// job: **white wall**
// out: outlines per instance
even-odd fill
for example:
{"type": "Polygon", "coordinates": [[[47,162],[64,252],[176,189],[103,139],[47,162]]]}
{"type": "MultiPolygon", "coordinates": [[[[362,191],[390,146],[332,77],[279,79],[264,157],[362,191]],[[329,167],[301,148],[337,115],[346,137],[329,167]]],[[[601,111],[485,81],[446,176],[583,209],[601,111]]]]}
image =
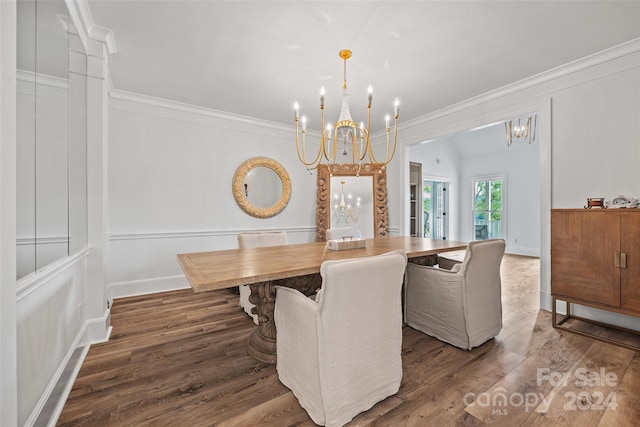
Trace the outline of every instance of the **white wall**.
{"type": "Polygon", "coordinates": [[[115,92],[110,102],[109,119],[109,243],[110,249],[109,284],[112,297],[179,288],[188,286],[176,259],[177,253],[233,248],[237,247],[236,234],[242,231],[269,230],[286,230],[291,243],[315,241],[316,175],[309,174],[297,158],[293,128],[175,103],[115,92]],[[278,215],[265,219],[251,217],[242,211],[234,200],[231,187],[235,170],[246,159],[257,156],[270,157],[283,165],[292,180],[292,194],[288,206],[278,215]]]}
{"type": "Polygon", "coordinates": [[[449,204],[447,213],[449,228],[448,232],[449,240],[468,241],[463,236],[460,225],[460,189],[461,163],[462,159],[450,137],[444,137],[437,140],[426,142],[412,147],[409,154],[411,161],[417,162],[422,164],[422,172],[423,176],[443,178],[448,178],[449,185],[447,190],[449,197],[449,204]]]}
{"type": "MultiPolygon", "coordinates": [[[[540,206],[541,308],[550,309],[550,224],[549,213],[551,208],[582,207],[588,197],[610,197],[620,194],[637,197],[640,192],[640,119],[640,40],[636,39],[598,54],[580,60],[428,115],[406,124],[401,133],[406,158],[411,145],[534,111],[540,112],[540,206]]],[[[587,309],[577,311],[582,315],[640,330],[640,319],[587,309]]]]}
{"type": "Polygon", "coordinates": [[[587,197],[605,197],[608,201],[617,195],[640,197],[640,65],[627,64],[636,55],[619,61],[626,69],[557,91],[553,97],[553,120],[552,170],[553,182],[552,203],[554,208],[583,207],[587,197]]]}
{"type": "MultiPolygon", "coordinates": [[[[310,174],[298,160],[295,148],[295,127],[283,125],[114,90],[109,105],[109,152],[108,163],[109,211],[109,296],[115,297],[189,287],[175,256],[180,253],[237,248],[236,234],[242,231],[286,230],[289,243],[313,242],[316,237],[316,172],[310,174]],[[292,194],[288,206],[278,215],[265,219],[251,217],[240,209],[233,198],[231,187],[235,170],[246,159],[257,156],[270,157],[283,165],[292,180],[292,194]]],[[[389,183],[389,229],[393,228],[392,218],[398,218],[397,199],[389,183]]],[[[388,166],[388,173],[394,178],[393,163],[388,166]]]]}

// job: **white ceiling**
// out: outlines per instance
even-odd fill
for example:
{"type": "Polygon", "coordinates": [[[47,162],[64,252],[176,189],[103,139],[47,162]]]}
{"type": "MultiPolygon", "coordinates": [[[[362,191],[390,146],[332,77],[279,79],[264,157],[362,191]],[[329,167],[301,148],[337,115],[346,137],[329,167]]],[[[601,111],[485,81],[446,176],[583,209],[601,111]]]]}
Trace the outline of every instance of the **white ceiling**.
{"type": "Polygon", "coordinates": [[[293,103],[297,101],[309,119],[311,128],[320,129],[319,87],[326,86],[326,119],[336,120],[340,109],[339,101],[344,66],[337,53],[342,49],[351,49],[354,55],[348,62],[347,75],[353,119],[366,120],[366,88],[370,83],[374,87],[372,122],[382,124],[384,115],[392,112],[393,98],[400,98],[400,121],[406,121],[594,53],[640,36],[640,1],[316,1],[174,1],[88,0],[96,24],[113,30],[118,51],[110,59],[111,79],[116,89],[162,98],[286,124],[293,124],[293,103]]]}

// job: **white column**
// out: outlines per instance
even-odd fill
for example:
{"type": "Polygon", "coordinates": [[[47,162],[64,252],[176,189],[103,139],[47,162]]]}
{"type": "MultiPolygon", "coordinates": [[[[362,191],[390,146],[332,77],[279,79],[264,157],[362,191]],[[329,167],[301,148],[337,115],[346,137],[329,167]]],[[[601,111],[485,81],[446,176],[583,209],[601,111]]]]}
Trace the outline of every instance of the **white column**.
{"type": "Polygon", "coordinates": [[[0,4],[0,340],[1,344],[0,349],[0,426],[13,427],[17,425],[17,365],[16,354],[17,350],[16,327],[16,18],[16,0],[2,0],[0,4]]]}
{"type": "Polygon", "coordinates": [[[109,252],[108,235],[108,146],[108,57],[113,46],[110,32],[93,31],[87,43],[87,130],[88,242],[92,249],[88,259],[88,281],[85,298],[86,302],[87,318],[91,320],[87,331],[89,342],[98,342],[108,339],[110,329],[109,322],[109,305],[107,289],[108,279],[109,252]]]}

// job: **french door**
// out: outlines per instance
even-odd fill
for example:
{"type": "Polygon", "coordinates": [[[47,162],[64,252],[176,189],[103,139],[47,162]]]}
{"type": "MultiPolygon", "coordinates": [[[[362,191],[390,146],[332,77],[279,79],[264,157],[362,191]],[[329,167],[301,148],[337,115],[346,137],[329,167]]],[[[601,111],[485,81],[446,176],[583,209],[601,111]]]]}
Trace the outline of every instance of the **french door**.
{"type": "Polygon", "coordinates": [[[424,237],[429,237],[433,239],[447,240],[448,232],[448,220],[447,216],[448,202],[448,182],[432,180],[423,180],[423,217],[424,237]]]}

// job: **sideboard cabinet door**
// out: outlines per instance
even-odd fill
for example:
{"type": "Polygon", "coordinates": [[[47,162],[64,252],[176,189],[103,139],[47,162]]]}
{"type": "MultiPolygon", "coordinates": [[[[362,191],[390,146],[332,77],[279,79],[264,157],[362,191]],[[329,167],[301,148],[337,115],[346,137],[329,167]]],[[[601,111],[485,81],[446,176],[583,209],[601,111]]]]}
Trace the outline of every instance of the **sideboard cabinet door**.
{"type": "MultiPolygon", "coordinates": [[[[621,303],[621,288],[620,281],[621,269],[615,265],[614,258],[620,251],[620,231],[621,223],[619,211],[601,210],[554,209],[551,213],[551,291],[554,296],[565,297],[594,304],[619,308],[621,303]]],[[[637,305],[640,294],[637,288],[632,288],[627,292],[631,301],[637,305]]]]}
{"type": "Polygon", "coordinates": [[[631,310],[640,313],[640,210],[631,210],[627,211],[621,211],[621,252],[624,256],[625,265],[621,269],[621,308],[631,310]]]}

